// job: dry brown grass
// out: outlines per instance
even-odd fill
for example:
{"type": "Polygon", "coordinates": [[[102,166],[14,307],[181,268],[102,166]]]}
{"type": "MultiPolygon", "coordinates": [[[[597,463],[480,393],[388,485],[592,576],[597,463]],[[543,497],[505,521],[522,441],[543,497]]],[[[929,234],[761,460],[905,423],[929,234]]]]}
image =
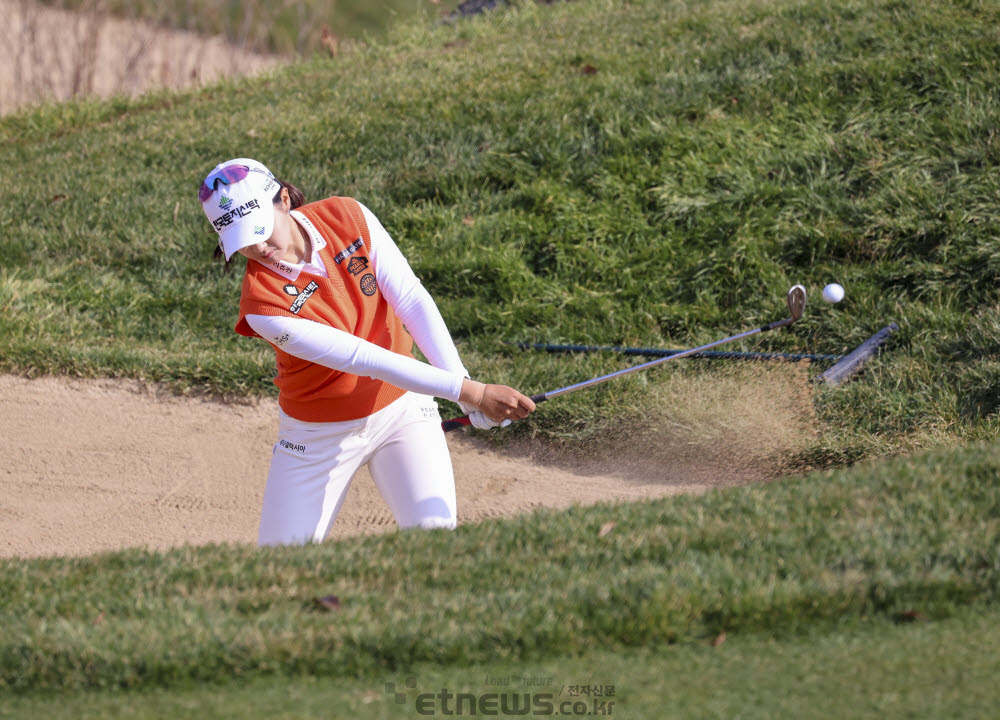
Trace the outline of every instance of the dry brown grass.
{"type": "Polygon", "coordinates": [[[156,89],[181,89],[213,82],[222,78],[258,74],[283,63],[282,58],[249,52],[219,38],[169,30],[136,20],[115,18],[101,11],[101,0],[90,0],[82,11],[73,12],[41,5],[29,0],[0,0],[0,43],[7,56],[7,71],[0,76],[0,116],[26,106],[88,97],[135,96],[156,89]]]}

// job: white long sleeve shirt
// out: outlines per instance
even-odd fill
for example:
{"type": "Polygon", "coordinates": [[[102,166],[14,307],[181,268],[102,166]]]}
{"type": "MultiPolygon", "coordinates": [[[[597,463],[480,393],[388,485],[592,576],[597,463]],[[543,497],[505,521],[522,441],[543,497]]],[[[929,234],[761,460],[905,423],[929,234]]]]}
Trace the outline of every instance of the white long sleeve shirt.
{"type": "MultiPolygon", "coordinates": [[[[368,252],[379,288],[430,364],[398,354],[338,329],[310,320],[282,316],[246,315],[246,321],[254,331],[289,354],[342,372],[379,379],[406,390],[457,401],[467,372],[437,306],[381,223],[367,207],[360,205],[369,230],[370,244],[368,252]]],[[[305,215],[293,210],[290,215],[310,234],[312,255],[297,266],[282,262],[268,265],[273,271],[294,281],[302,271],[329,277],[319,252],[327,243],[305,215]]]]}

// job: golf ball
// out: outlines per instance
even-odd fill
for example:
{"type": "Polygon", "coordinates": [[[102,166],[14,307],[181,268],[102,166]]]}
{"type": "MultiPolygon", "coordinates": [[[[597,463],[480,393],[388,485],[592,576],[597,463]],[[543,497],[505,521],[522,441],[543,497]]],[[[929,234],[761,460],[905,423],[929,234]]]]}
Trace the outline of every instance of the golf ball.
{"type": "Polygon", "coordinates": [[[822,292],[822,296],[824,300],[830,303],[838,303],[844,298],[845,294],[844,288],[840,284],[832,283],[825,286],[822,292]]]}

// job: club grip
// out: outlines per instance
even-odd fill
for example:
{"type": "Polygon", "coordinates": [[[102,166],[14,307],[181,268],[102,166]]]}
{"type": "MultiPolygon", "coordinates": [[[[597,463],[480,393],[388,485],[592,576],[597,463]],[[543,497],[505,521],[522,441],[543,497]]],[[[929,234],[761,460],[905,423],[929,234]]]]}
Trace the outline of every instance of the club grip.
{"type": "MultiPolygon", "coordinates": [[[[449,432],[467,426],[471,426],[471,420],[468,415],[448,420],[442,421],[441,425],[444,432],[449,432]]],[[[544,393],[531,396],[531,399],[536,405],[548,399],[544,393]]],[[[509,418],[500,426],[505,426],[510,424],[509,418]]]]}
{"type": "Polygon", "coordinates": [[[471,425],[471,421],[468,415],[444,421],[441,424],[443,432],[448,432],[467,426],[471,425]]]}

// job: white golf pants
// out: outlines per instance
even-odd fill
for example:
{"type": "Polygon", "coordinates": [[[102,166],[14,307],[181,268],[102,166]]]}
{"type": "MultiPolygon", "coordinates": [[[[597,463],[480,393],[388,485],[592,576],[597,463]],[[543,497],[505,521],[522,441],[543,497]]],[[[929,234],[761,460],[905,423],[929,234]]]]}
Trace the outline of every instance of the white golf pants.
{"type": "Polygon", "coordinates": [[[264,496],[258,538],[258,545],[300,544],[323,541],[341,507],[352,479],[360,467],[367,464],[373,480],[401,528],[454,528],[457,522],[456,497],[453,469],[436,402],[429,396],[409,392],[388,406],[368,417],[352,421],[321,423],[298,421],[281,411],[278,440],[275,444],[264,496]]]}

